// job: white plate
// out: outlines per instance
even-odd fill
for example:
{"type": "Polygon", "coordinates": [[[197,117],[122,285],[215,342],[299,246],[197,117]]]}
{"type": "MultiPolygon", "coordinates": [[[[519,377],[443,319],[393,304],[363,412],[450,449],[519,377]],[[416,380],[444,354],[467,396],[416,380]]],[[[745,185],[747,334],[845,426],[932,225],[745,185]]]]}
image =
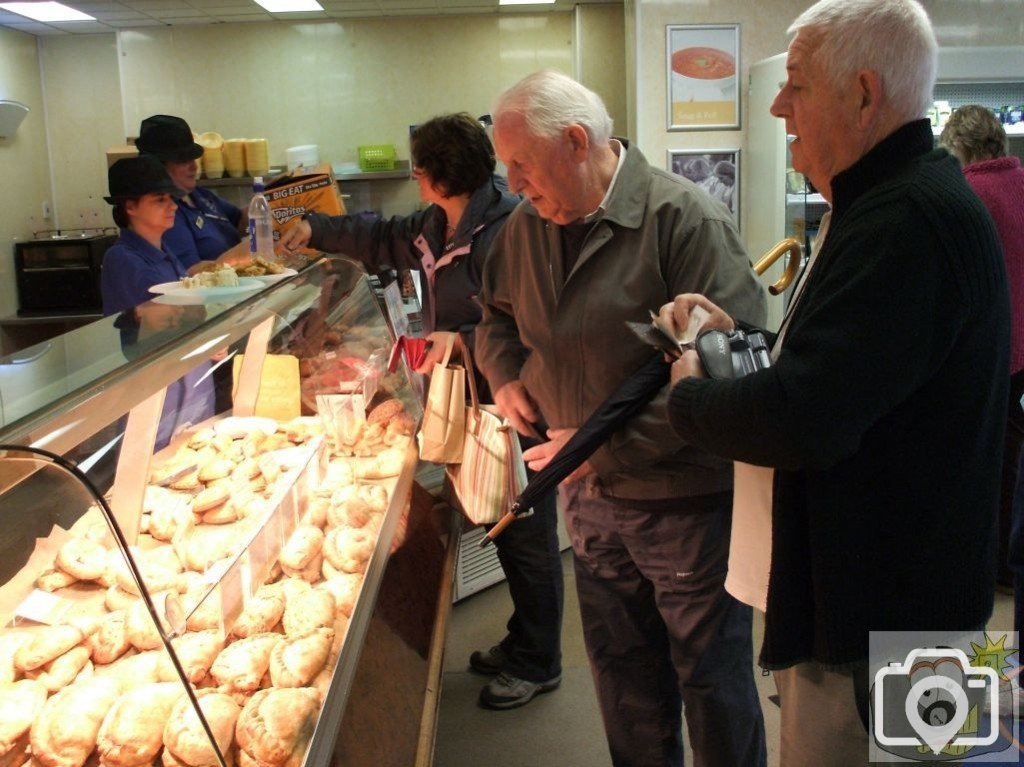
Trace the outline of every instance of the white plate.
{"type": "Polygon", "coordinates": [[[251,276],[251,278],[259,281],[264,284],[272,284],[291,276],[297,275],[296,269],[286,268],[280,273],[251,276]]]}
{"type": "Polygon", "coordinates": [[[199,287],[195,288],[184,288],[181,281],[177,281],[158,284],[148,288],[151,293],[169,295],[186,295],[206,297],[223,296],[254,291],[262,288],[263,284],[257,279],[249,277],[240,277],[238,286],[199,287]]]}

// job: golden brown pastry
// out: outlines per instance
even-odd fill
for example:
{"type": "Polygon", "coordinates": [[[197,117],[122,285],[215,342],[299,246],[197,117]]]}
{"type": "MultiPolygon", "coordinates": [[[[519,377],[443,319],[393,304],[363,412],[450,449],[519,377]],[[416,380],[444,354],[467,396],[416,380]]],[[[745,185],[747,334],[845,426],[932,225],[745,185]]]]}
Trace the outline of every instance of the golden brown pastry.
{"type": "Polygon", "coordinates": [[[313,584],[321,580],[321,575],[323,563],[323,552],[321,549],[303,570],[294,570],[278,563],[283,574],[289,577],[290,580],[301,580],[309,584],[313,584]]]}
{"type": "MultiPolygon", "coordinates": [[[[219,762],[209,738],[189,698],[183,695],[174,706],[163,730],[164,753],[162,758],[165,767],[184,765],[191,767],[219,767],[219,762]]],[[[230,696],[213,690],[198,690],[197,695],[200,707],[214,736],[217,746],[229,764],[232,740],[240,708],[230,696]]]]}
{"type": "MultiPolygon", "coordinates": [[[[190,632],[171,640],[175,653],[189,681],[193,683],[199,683],[206,677],[212,664],[224,647],[224,638],[219,630],[212,629],[196,632],[190,632]]],[[[163,653],[158,673],[162,681],[175,681],[179,678],[169,655],[163,653]]]]}
{"type": "MultiPolygon", "coordinates": [[[[149,532],[151,536],[161,541],[171,541],[179,527],[183,527],[192,517],[191,501],[183,495],[166,491],[171,496],[159,502],[155,503],[150,514],[150,521],[149,532]]],[[[147,487],[147,497],[149,492],[147,487]]]]}
{"type": "Polygon", "coordinates": [[[363,581],[363,574],[338,572],[332,577],[317,585],[316,588],[326,590],[334,597],[336,612],[347,616],[351,615],[363,581]]]}
{"type": "Polygon", "coordinates": [[[210,673],[224,689],[246,692],[257,689],[269,668],[270,656],[274,648],[284,637],[279,633],[261,633],[237,640],[223,649],[210,668],[210,673]]]}
{"type": "Polygon", "coordinates": [[[0,632],[0,684],[8,684],[18,679],[22,672],[15,666],[14,657],[17,650],[22,644],[30,638],[30,633],[19,631],[0,632]]]}
{"type": "Polygon", "coordinates": [[[327,663],[332,643],[334,632],[328,628],[318,628],[309,633],[292,637],[287,637],[276,645],[271,653],[269,669],[272,683],[275,687],[307,687],[327,663]]]}
{"type": "MultiPolygon", "coordinates": [[[[125,628],[127,637],[132,646],[141,651],[154,650],[162,647],[163,645],[157,626],[144,601],[139,599],[126,610],[125,628]]],[[[162,614],[165,594],[158,594],[153,596],[153,602],[157,612],[161,619],[165,633],[169,630],[169,626],[162,614]]]]}
{"type": "Polygon", "coordinates": [[[338,570],[351,573],[361,572],[365,571],[369,559],[373,552],[376,542],[376,535],[360,528],[351,528],[345,527],[331,530],[326,537],[324,547],[325,560],[338,570]]]}
{"type": "Polygon", "coordinates": [[[91,650],[91,655],[94,663],[101,664],[109,664],[125,653],[131,646],[126,631],[126,615],[124,610],[118,610],[107,615],[103,620],[97,631],[88,638],[87,644],[91,650]]]}
{"type": "Polygon", "coordinates": [[[107,564],[107,550],[100,544],[94,541],[83,538],[71,537],[59,549],[56,558],[55,563],[58,568],[80,580],[88,581],[98,579],[104,574],[107,564]]]}
{"type": "Polygon", "coordinates": [[[46,664],[33,670],[25,672],[26,678],[33,679],[44,685],[48,692],[53,693],[70,684],[90,664],[90,649],[85,645],[77,645],[46,664]]]}
{"type": "Polygon", "coordinates": [[[46,767],[82,767],[95,747],[97,734],[105,716],[120,694],[121,688],[117,681],[109,677],[94,676],[64,688],[47,700],[31,728],[31,744],[33,756],[46,767]]]}
{"type": "Polygon", "coordinates": [[[31,761],[30,733],[27,729],[7,750],[6,753],[0,754],[0,767],[18,767],[31,761]]]}
{"type": "Polygon", "coordinates": [[[12,751],[18,750],[18,742],[27,732],[46,701],[48,692],[42,684],[33,680],[21,680],[0,686],[0,754],[5,755],[12,751]]]}
{"type": "Polygon", "coordinates": [[[363,499],[356,497],[351,497],[336,504],[332,501],[328,511],[328,525],[332,528],[346,527],[361,528],[366,526],[374,515],[374,511],[363,499]]]}
{"type": "Polygon", "coordinates": [[[222,610],[219,587],[215,587],[213,591],[207,594],[209,588],[208,584],[200,584],[187,592],[181,600],[187,611],[191,611],[187,616],[186,626],[189,631],[197,632],[210,629],[220,629],[222,621],[222,610]]]}
{"type": "Polygon", "coordinates": [[[207,488],[199,492],[192,501],[192,511],[197,514],[202,514],[224,504],[230,496],[229,489],[222,485],[207,488]]]}
{"type": "Polygon", "coordinates": [[[185,694],[180,683],[156,683],[141,685],[121,695],[115,702],[104,719],[97,736],[97,750],[103,767],[140,767],[151,764],[163,744],[163,731],[176,701],[185,694]]]}
{"type": "Polygon", "coordinates": [[[287,600],[282,622],[286,635],[295,636],[305,634],[315,629],[330,627],[334,620],[336,607],[333,595],[326,589],[311,589],[305,593],[296,595],[287,600]]]}
{"type": "MultiPolygon", "coordinates": [[[[229,477],[235,469],[236,463],[228,458],[219,458],[202,466],[199,471],[199,480],[206,483],[219,479],[229,477]]],[[[227,449],[230,449],[232,442],[230,438],[227,438],[227,449]]]]}
{"type": "Polygon", "coordinates": [[[94,666],[94,676],[111,678],[117,681],[125,690],[140,684],[159,682],[159,671],[161,660],[164,650],[153,650],[139,653],[134,650],[130,651],[110,664],[94,666]]]}
{"type": "Polygon", "coordinates": [[[315,526],[322,529],[327,523],[328,512],[330,505],[329,498],[321,497],[314,497],[309,501],[304,521],[305,524],[315,526]]]}
{"type": "Polygon", "coordinates": [[[107,589],[104,599],[104,603],[107,610],[111,612],[121,611],[126,609],[140,600],[139,596],[125,591],[115,584],[107,589]]]}
{"type": "Polygon", "coordinates": [[[41,667],[55,658],[63,654],[82,641],[85,637],[85,633],[79,628],[69,625],[56,625],[36,630],[30,638],[18,647],[14,657],[15,665],[19,670],[28,671],[41,667]]]}
{"type": "Polygon", "coordinates": [[[322,548],[325,536],[321,528],[307,524],[301,524],[295,529],[280,551],[279,560],[285,572],[294,571],[300,572],[308,567],[322,548]]]}
{"type": "Polygon", "coordinates": [[[306,687],[261,690],[254,694],[239,716],[235,735],[241,750],[258,764],[279,765],[285,763],[297,748],[304,745],[312,733],[320,704],[320,697],[317,689],[306,687]]]}
{"type": "Polygon", "coordinates": [[[198,450],[210,444],[216,436],[215,430],[209,426],[198,430],[191,435],[187,445],[194,450],[198,450]]]}
{"type": "Polygon", "coordinates": [[[234,636],[245,637],[271,631],[280,621],[285,609],[285,599],[284,594],[280,586],[276,584],[264,584],[246,602],[243,610],[232,627],[231,632],[234,636]]]}
{"type": "Polygon", "coordinates": [[[365,461],[359,462],[352,467],[357,478],[366,479],[381,479],[396,476],[400,473],[404,460],[404,449],[397,447],[391,447],[383,450],[365,461]]]}
{"type": "Polygon", "coordinates": [[[47,569],[40,573],[36,581],[37,587],[48,592],[53,592],[71,585],[79,581],[75,576],[58,569],[47,569]]]}

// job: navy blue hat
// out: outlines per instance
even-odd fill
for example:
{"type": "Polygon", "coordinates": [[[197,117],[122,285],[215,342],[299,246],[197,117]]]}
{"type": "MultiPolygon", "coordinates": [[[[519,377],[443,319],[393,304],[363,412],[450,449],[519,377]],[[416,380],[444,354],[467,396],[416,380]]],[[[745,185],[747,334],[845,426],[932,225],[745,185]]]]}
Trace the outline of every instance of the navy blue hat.
{"type": "Polygon", "coordinates": [[[141,154],[152,154],[163,162],[184,162],[199,158],[203,153],[203,147],[194,141],[192,132],[186,121],[179,117],[164,115],[154,115],[143,120],[140,127],[140,134],[135,144],[141,154]]]}
{"type": "Polygon", "coordinates": [[[108,170],[108,181],[110,196],[104,197],[107,203],[114,204],[130,199],[135,199],[147,194],[168,193],[180,198],[182,191],[173,182],[159,159],[150,155],[141,155],[136,157],[118,159],[108,170]]]}

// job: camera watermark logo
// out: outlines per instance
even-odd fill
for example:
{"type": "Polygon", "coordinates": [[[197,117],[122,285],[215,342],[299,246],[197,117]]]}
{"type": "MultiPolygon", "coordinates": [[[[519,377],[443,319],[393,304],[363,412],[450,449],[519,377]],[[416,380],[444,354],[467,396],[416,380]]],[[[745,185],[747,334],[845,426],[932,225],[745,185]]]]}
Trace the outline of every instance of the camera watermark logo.
{"type": "Polygon", "coordinates": [[[1016,731],[1018,663],[1010,661],[1017,656],[1017,650],[1006,645],[1007,633],[995,639],[983,632],[977,632],[976,641],[969,636],[927,636],[889,632],[874,632],[871,641],[871,681],[870,696],[872,746],[871,761],[891,761],[894,755],[908,762],[991,761],[980,757],[995,754],[1007,754],[1017,763],[1020,753],[1016,731]],[[875,633],[886,634],[877,643],[875,633]]]}

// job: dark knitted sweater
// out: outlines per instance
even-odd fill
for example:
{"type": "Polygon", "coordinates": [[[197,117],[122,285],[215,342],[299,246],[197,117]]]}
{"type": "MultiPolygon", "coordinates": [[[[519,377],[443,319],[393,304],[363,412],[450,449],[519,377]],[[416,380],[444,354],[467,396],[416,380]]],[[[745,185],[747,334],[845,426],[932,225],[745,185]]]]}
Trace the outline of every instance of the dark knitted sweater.
{"type": "Polygon", "coordinates": [[[927,120],[903,126],[832,181],[834,203],[830,229],[773,367],[734,382],[684,379],[672,390],[670,420],[682,437],[722,456],[777,468],[773,492],[773,546],[762,665],[775,669],[809,659],[836,667],[867,658],[869,630],[957,630],[978,627],[990,616],[993,601],[996,515],[1008,375],[1009,311],[1005,269],[992,219],[968,187],[954,158],[935,149],[927,120]]]}

